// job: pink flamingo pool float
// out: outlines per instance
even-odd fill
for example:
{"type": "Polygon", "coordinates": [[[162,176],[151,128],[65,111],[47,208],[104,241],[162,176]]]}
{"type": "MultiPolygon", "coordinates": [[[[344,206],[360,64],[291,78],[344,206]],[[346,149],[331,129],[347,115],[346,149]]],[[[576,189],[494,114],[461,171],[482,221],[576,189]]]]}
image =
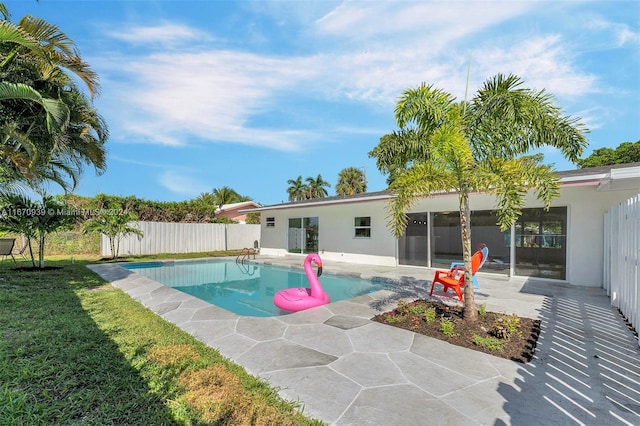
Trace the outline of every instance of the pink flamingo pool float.
{"type": "Polygon", "coordinates": [[[304,269],[311,288],[289,288],[278,291],[275,295],[273,300],[275,305],[282,310],[290,312],[295,312],[330,303],[330,296],[326,294],[317,278],[322,274],[322,262],[318,253],[311,253],[305,258],[304,265],[304,269]],[[317,266],[317,277],[314,273],[311,263],[314,262],[317,266]]]}

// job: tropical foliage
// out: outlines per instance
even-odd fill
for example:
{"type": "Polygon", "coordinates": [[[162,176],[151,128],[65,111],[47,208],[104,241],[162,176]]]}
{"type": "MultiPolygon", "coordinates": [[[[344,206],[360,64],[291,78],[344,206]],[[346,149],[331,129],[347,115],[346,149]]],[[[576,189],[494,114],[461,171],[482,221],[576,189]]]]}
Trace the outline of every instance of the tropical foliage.
{"type": "Polygon", "coordinates": [[[14,24],[8,20],[9,14],[3,2],[0,11],[4,18],[0,23],[0,180],[5,192],[25,187],[37,188],[47,181],[55,182],[67,190],[75,187],[85,165],[93,166],[97,173],[102,173],[106,168],[104,144],[109,136],[105,122],[92,105],[92,100],[99,90],[98,77],[81,57],[75,43],[57,27],[41,19],[27,15],[14,24]],[[83,93],[82,89],[88,91],[88,96],[83,93]]]}
{"type": "Polygon", "coordinates": [[[223,186],[219,188],[215,188],[210,192],[201,193],[196,199],[197,202],[201,202],[206,204],[210,204],[219,207],[225,205],[247,201],[251,201],[253,199],[248,196],[243,196],[233,189],[227,186],[223,186]]]}
{"type": "Polygon", "coordinates": [[[306,184],[302,182],[302,176],[299,176],[295,179],[290,179],[286,182],[290,185],[287,189],[288,198],[290,202],[294,202],[308,199],[321,198],[327,197],[328,193],[325,187],[331,187],[330,183],[324,180],[319,173],[316,178],[310,177],[305,178],[306,184]]]}
{"type": "MultiPolygon", "coordinates": [[[[565,116],[545,91],[535,91],[523,87],[523,81],[515,75],[497,75],[484,83],[470,101],[457,102],[449,93],[426,84],[404,90],[395,108],[395,118],[400,130],[381,139],[380,144],[370,152],[381,172],[397,176],[389,188],[398,195],[389,205],[389,227],[398,238],[404,233],[408,217],[405,212],[420,198],[443,192],[456,192],[459,198],[461,233],[466,282],[471,282],[470,194],[476,192],[495,194],[497,201],[497,222],[504,231],[520,216],[526,194],[531,189],[547,208],[559,191],[559,182],[556,174],[550,166],[542,164],[543,155],[527,155],[531,150],[545,146],[557,147],[570,161],[576,161],[587,144],[584,134],[586,130],[578,119],[565,116]]],[[[464,292],[465,318],[475,320],[477,315],[472,286],[467,285],[464,292]]]]}
{"type": "Polygon", "coordinates": [[[294,202],[303,200],[307,198],[308,191],[305,185],[302,180],[302,176],[299,176],[295,179],[289,179],[287,182],[288,185],[287,192],[290,202],[294,202]]]}
{"type": "Polygon", "coordinates": [[[354,167],[349,167],[340,171],[337,182],[335,187],[337,195],[353,195],[367,192],[367,182],[365,174],[361,169],[354,167]]]}
{"type": "Polygon", "coordinates": [[[331,187],[330,183],[326,181],[322,178],[321,174],[318,174],[316,178],[310,177],[306,177],[308,195],[306,196],[310,199],[317,198],[322,198],[327,197],[328,193],[325,187],[331,187]]]}
{"type": "Polygon", "coordinates": [[[134,234],[141,238],[143,237],[143,231],[130,224],[138,220],[137,216],[131,211],[116,209],[102,209],[97,211],[98,214],[84,223],[84,230],[86,233],[91,232],[99,232],[107,237],[109,242],[112,259],[118,259],[121,239],[127,235],[134,234]]]}
{"type": "Polygon", "coordinates": [[[203,223],[211,223],[219,221],[215,218],[216,206],[201,200],[200,197],[192,200],[177,202],[165,202],[145,200],[132,196],[125,197],[102,194],[92,197],[84,197],[68,193],[65,197],[70,206],[78,210],[122,209],[135,213],[139,220],[143,221],[166,222],[203,223]]]}
{"type": "Polygon", "coordinates": [[[580,168],[604,166],[627,163],[640,162],[640,140],[634,143],[630,142],[624,142],[614,149],[606,147],[594,150],[592,154],[583,159],[579,159],[577,162],[580,168]]]}
{"type": "Polygon", "coordinates": [[[34,201],[22,194],[5,194],[0,200],[0,230],[22,235],[27,241],[32,264],[36,266],[32,244],[35,239],[38,246],[38,268],[44,268],[44,259],[46,239],[49,234],[72,225],[77,219],[74,215],[70,214],[67,205],[55,197],[43,195],[41,201],[34,201]]]}

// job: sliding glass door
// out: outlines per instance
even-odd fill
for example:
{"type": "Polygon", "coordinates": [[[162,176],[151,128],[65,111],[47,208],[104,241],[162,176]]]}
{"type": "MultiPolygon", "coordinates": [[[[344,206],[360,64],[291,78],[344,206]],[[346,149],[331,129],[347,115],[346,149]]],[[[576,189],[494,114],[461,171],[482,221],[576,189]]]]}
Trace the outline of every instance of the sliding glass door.
{"type": "Polygon", "coordinates": [[[428,230],[427,213],[408,213],[409,218],[405,233],[399,240],[399,264],[404,265],[429,266],[428,261],[428,230]]]}
{"type": "Polygon", "coordinates": [[[318,217],[307,217],[303,218],[289,218],[288,225],[288,252],[293,253],[311,253],[319,251],[318,250],[319,222],[318,217]]]}
{"type": "MultiPolygon", "coordinates": [[[[473,253],[481,243],[489,246],[489,257],[482,271],[509,275],[513,264],[515,275],[549,278],[561,280],[566,279],[566,255],[567,207],[554,207],[546,211],[540,208],[523,209],[522,214],[514,225],[515,257],[512,259],[511,240],[511,230],[503,232],[497,224],[496,212],[489,210],[471,212],[471,247],[473,253]]],[[[459,213],[456,211],[432,212],[428,223],[426,213],[410,213],[405,233],[398,241],[398,262],[402,265],[430,266],[434,268],[448,268],[452,261],[459,262],[462,258],[462,248],[459,213]],[[429,256],[426,249],[430,250],[429,256]]]]}
{"type": "MultiPolygon", "coordinates": [[[[510,258],[509,244],[510,238],[510,231],[502,232],[497,224],[497,220],[494,211],[471,211],[471,252],[475,252],[483,243],[489,247],[489,259],[483,267],[483,271],[504,274],[509,274],[510,258]]],[[[459,212],[438,212],[432,214],[432,266],[438,268],[448,268],[451,262],[462,260],[462,245],[459,212]]]]}
{"type": "Polygon", "coordinates": [[[566,279],[566,244],[567,222],[567,207],[551,207],[548,212],[540,208],[523,209],[522,214],[515,225],[515,244],[516,248],[515,271],[517,275],[558,279],[566,279]]]}

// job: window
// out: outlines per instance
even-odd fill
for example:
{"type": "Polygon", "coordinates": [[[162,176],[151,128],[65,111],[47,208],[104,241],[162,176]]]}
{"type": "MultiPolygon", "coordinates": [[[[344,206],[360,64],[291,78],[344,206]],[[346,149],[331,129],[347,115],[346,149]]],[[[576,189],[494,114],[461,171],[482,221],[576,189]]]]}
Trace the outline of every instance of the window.
{"type": "Polygon", "coordinates": [[[354,224],[355,222],[355,238],[371,238],[371,217],[355,217],[354,224]]]}
{"type": "Polygon", "coordinates": [[[275,227],[275,218],[273,217],[267,217],[266,220],[266,227],[275,227]]]}

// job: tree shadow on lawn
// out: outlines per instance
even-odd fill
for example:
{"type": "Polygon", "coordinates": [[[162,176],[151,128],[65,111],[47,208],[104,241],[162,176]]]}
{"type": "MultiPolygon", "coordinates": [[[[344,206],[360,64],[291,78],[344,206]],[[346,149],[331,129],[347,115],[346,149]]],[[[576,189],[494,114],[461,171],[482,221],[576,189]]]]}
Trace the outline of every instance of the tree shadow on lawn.
{"type": "Polygon", "coordinates": [[[0,372],[0,416],[13,424],[67,424],[77,422],[95,424],[178,424],[160,397],[123,355],[117,345],[98,326],[85,310],[75,292],[83,287],[104,285],[97,277],[94,282],[73,282],[79,276],[65,273],[65,269],[27,272],[10,271],[2,265],[0,270],[0,372]]]}

